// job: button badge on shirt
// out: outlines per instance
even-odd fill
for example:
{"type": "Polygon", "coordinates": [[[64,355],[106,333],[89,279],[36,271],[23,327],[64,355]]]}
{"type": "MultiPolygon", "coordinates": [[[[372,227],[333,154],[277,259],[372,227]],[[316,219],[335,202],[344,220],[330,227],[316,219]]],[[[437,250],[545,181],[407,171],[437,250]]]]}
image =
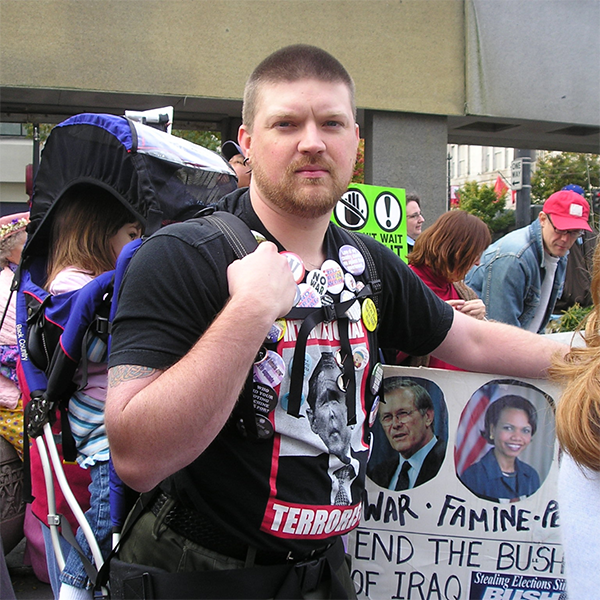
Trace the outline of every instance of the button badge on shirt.
{"type": "Polygon", "coordinates": [[[362,305],[362,316],[363,322],[368,331],[374,332],[376,328],[378,321],[377,310],[375,304],[371,298],[366,298],[362,305]]]}
{"type": "Polygon", "coordinates": [[[343,245],[339,250],[339,255],[340,261],[344,268],[350,273],[355,276],[361,275],[365,269],[365,260],[360,251],[353,246],[349,245],[343,245]]]}
{"type": "Polygon", "coordinates": [[[327,259],[322,265],[321,269],[327,278],[328,286],[328,292],[332,294],[339,294],[344,287],[344,277],[343,270],[337,262],[331,259],[327,259]]]}
{"type": "Polygon", "coordinates": [[[281,253],[287,260],[293,275],[295,281],[298,285],[303,280],[305,272],[305,268],[304,264],[302,260],[296,253],[286,251],[281,253]]]}

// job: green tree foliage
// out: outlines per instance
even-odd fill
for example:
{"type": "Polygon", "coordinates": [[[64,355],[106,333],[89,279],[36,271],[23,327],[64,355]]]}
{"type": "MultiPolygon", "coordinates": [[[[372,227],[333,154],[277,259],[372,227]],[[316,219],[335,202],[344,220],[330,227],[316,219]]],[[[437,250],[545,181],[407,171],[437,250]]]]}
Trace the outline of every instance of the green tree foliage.
{"type": "Polygon", "coordinates": [[[535,170],[532,174],[531,181],[532,188],[531,193],[532,203],[541,204],[553,193],[562,189],[565,185],[572,184],[581,186],[587,192],[589,187],[596,188],[600,187],[600,156],[592,154],[586,154],[565,152],[549,155],[537,162],[535,170]]]}
{"type": "Polygon", "coordinates": [[[463,187],[459,190],[459,209],[464,210],[482,219],[488,226],[492,233],[506,232],[510,226],[514,224],[515,219],[513,210],[505,209],[505,194],[500,198],[497,197],[494,189],[491,185],[480,185],[475,181],[465,183],[463,187]]]}
{"type": "MultiPolygon", "coordinates": [[[[39,138],[40,144],[44,144],[50,134],[51,130],[55,127],[53,124],[39,124],[39,138]]],[[[29,123],[25,123],[24,126],[26,133],[26,138],[33,139],[34,135],[33,128],[33,124],[29,123]]]]}
{"type": "Polygon", "coordinates": [[[364,139],[361,138],[358,146],[356,162],[351,182],[363,184],[364,182],[364,165],[365,161],[364,156],[364,139]]]}
{"type": "Polygon", "coordinates": [[[173,129],[172,134],[187,140],[193,143],[207,148],[218,153],[221,145],[221,138],[219,132],[206,131],[173,129]]]}

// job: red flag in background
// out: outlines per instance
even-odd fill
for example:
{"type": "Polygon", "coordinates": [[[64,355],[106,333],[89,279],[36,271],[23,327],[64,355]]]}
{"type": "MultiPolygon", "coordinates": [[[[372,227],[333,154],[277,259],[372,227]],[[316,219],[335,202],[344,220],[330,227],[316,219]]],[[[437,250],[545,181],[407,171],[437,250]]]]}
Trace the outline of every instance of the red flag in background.
{"type": "Polygon", "coordinates": [[[509,188],[509,187],[502,178],[501,176],[498,176],[495,183],[494,188],[494,190],[499,201],[504,195],[505,195],[505,193],[509,188]]]}

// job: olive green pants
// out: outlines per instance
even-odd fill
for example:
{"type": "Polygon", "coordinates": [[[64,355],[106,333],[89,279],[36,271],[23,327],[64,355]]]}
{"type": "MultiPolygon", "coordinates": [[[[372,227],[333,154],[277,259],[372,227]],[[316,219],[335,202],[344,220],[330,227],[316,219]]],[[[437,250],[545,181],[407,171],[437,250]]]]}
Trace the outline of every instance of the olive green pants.
{"type": "MultiPolygon", "coordinates": [[[[299,568],[293,564],[270,566],[246,565],[244,561],[222,555],[194,543],[165,526],[162,521],[168,509],[156,516],[151,512],[145,512],[132,527],[119,552],[119,561],[155,568],[169,574],[207,574],[207,596],[200,595],[200,591],[189,597],[217,597],[232,598],[236,578],[241,580],[240,586],[247,591],[238,597],[268,598],[291,597],[311,599],[340,598],[357,598],[350,574],[349,555],[338,565],[330,566],[328,560],[312,561],[307,572],[302,564],[299,568]],[[247,585],[257,590],[262,586],[269,595],[248,596],[247,585]],[[222,596],[214,595],[215,590],[224,592],[222,596]],[[290,589],[290,576],[294,581],[290,589]],[[281,589],[278,583],[281,578],[281,589]]],[[[186,596],[177,595],[177,591],[173,590],[173,598],[186,596]]],[[[205,587],[200,577],[198,586],[205,587]]]]}

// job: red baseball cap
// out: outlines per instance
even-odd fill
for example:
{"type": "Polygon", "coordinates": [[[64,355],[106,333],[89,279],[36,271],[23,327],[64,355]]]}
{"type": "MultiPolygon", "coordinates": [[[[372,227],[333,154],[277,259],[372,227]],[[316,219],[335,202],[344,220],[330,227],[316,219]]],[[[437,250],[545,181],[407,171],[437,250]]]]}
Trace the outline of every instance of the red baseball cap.
{"type": "Polygon", "coordinates": [[[568,190],[561,190],[551,195],[546,201],[543,206],[543,212],[551,216],[552,223],[557,230],[572,230],[583,229],[592,231],[588,221],[590,209],[589,204],[585,198],[576,192],[568,190]]]}

